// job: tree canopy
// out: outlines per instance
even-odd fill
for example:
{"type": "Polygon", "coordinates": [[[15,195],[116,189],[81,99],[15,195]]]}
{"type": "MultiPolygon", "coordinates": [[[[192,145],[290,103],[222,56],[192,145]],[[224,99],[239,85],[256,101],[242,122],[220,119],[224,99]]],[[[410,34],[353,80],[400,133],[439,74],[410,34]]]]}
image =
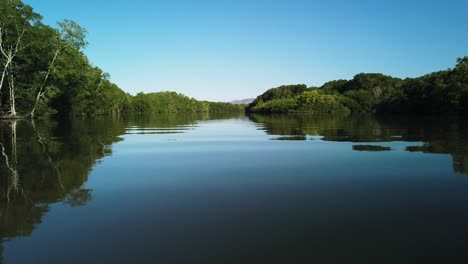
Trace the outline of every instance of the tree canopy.
{"type": "MultiPolygon", "coordinates": [[[[88,43],[86,39],[87,31],[75,22],[67,19],[57,23],[55,28],[42,23],[42,16],[34,11],[32,7],[19,0],[0,0],[0,90],[0,117],[15,118],[27,116],[34,117],[38,116],[59,115],[72,116],[115,115],[129,113],[243,112],[245,107],[232,105],[228,103],[216,103],[196,100],[174,92],[140,93],[134,96],[126,93],[110,80],[110,75],[101,69],[91,64],[82,50],[88,43]]],[[[350,80],[337,80],[326,83],[321,87],[308,87],[302,84],[283,86],[271,89],[259,96],[245,109],[249,112],[258,113],[282,113],[303,112],[320,114],[325,113],[408,113],[431,114],[435,113],[468,114],[468,56],[458,59],[456,66],[452,69],[428,74],[418,78],[400,79],[378,73],[360,73],[350,80]]]]}
{"type": "Polygon", "coordinates": [[[0,0],[0,71],[1,75],[0,84],[0,116],[12,118],[28,116],[34,117],[38,116],[57,115],[73,116],[82,115],[86,116],[112,114],[117,115],[123,113],[153,113],[198,112],[243,111],[242,107],[221,103],[202,102],[173,92],[165,92],[144,94],[140,93],[135,96],[125,93],[115,84],[110,81],[110,75],[99,68],[91,64],[82,50],[88,43],[86,39],[87,31],[75,22],[67,19],[57,23],[56,28],[43,24],[41,15],[34,12],[33,8],[19,0],[0,0]]]}
{"type": "Polygon", "coordinates": [[[288,113],[295,112],[322,113],[407,113],[430,114],[440,113],[461,114],[468,114],[468,57],[458,59],[455,68],[428,74],[418,78],[401,79],[377,73],[360,73],[350,80],[338,80],[329,82],[318,88],[312,87],[308,88],[304,85],[283,86],[269,90],[255,99],[247,108],[248,112],[259,113],[288,113]]]}

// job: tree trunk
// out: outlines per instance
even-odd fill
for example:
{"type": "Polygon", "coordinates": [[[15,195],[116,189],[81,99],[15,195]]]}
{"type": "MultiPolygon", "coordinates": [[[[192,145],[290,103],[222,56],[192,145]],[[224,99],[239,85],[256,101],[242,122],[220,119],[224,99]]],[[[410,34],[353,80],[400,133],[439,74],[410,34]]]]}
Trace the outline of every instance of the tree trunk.
{"type": "MultiPolygon", "coordinates": [[[[1,98],[2,92],[2,88],[5,80],[8,76],[8,69],[10,65],[12,62],[13,57],[11,56],[11,52],[7,53],[9,54],[6,53],[6,61],[4,65],[4,67],[1,78],[0,79],[0,108],[2,105],[2,96],[1,98]]],[[[1,42],[0,44],[1,46],[1,42]]]]}
{"type": "Polygon", "coordinates": [[[6,77],[7,76],[8,68],[11,62],[10,57],[4,50],[3,47],[3,31],[1,27],[0,30],[0,51],[5,58],[6,60],[3,69],[2,75],[0,79],[0,107],[2,106],[2,102],[1,97],[3,84],[6,77]]]}
{"type": "Polygon", "coordinates": [[[3,101],[2,98],[2,89],[5,77],[7,73],[7,71],[8,65],[4,65],[4,69],[2,73],[2,75],[0,81],[0,109],[2,106],[3,101]]]}
{"type": "Polygon", "coordinates": [[[14,77],[10,75],[9,81],[9,85],[10,103],[10,111],[8,116],[12,118],[16,118],[17,117],[15,101],[15,90],[14,81],[14,77]]]}
{"type": "Polygon", "coordinates": [[[2,74],[2,76],[0,80],[0,93],[1,95],[1,91],[5,77],[7,73],[7,71],[9,64],[8,56],[7,55],[3,48],[3,29],[4,28],[0,27],[0,51],[5,58],[6,60],[2,74]]]}
{"type": "MultiPolygon", "coordinates": [[[[6,60],[4,69],[2,74],[2,78],[0,79],[1,83],[2,86],[5,79],[8,79],[9,87],[10,111],[7,117],[12,118],[17,118],[15,103],[15,94],[14,77],[9,69],[14,59],[18,53],[21,40],[23,37],[26,31],[25,25],[23,25],[23,29],[16,39],[16,43],[7,50],[4,49],[3,44],[3,29],[4,28],[0,27],[0,53],[4,56],[6,60]]],[[[1,91],[1,86],[0,87],[0,93],[1,91]]]]}
{"type": "Polygon", "coordinates": [[[52,60],[50,64],[46,75],[40,88],[36,97],[36,98],[33,109],[31,110],[30,115],[31,118],[34,118],[35,116],[36,109],[41,98],[44,97],[45,93],[46,93],[46,89],[45,89],[47,81],[53,69],[55,62],[57,59],[61,49],[61,47],[59,46],[56,51],[52,60]]]}

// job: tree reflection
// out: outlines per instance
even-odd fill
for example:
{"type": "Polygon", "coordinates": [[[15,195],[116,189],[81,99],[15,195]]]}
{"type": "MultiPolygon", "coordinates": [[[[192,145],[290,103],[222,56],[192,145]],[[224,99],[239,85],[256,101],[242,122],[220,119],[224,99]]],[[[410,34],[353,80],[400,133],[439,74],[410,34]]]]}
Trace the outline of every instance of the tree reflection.
{"type": "MultiPolygon", "coordinates": [[[[249,118],[260,125],[260,129],[271,135],[279,136],[283,139],[311,136],[321,136],[324,141],[354,142],[359,143],[391,142],[395,141],[418,142],[424,144],[407,147],[406,151],[436,154],[450,154],[453,158],[454,172],[468,174],[468,121],[459,118],[443,116],[438,117],[386,116],[377,116],[367,115],[349,116],[329,115],[325,116],[315,115],[293,114],[291,115],[253,115],[249,118]]],[[[392,150],[385,147],[381,148],[369,145],[359,146],[355,144],[354,149],[358,151],[385,151],[392,150]]]]}
{"type": "Polygon", "coordinates": [[[64,202],[71,206],[77,206],[84,205],[92,199],[92,190],[81,188],[96,161],[109,154],[111,144],[121,140],[118,136],[124,133],[125,129],[124,124],[117,122],[100,120],[80,121],[64,121],[60,122],[46,121],[37,122],[15,121],[0,121],[0,147],[1,153],[0,164],[0,237],[1,241],[19,236],[29,236],[33,230],[41,221],[42,216],[49,210],[49,203],[64,202]]]}
{"type": "Polygon", "coordinates": [[[435,140],[431,142],[428,142],[421,146],[410,146],[406,148],[407,151],[412,152],[417,152],[439,154],[448,154],[452,155],[453,159],[453,166],[455,172],[468,175],[468,140],[462,139],[448,141],[440,140],[435,140]]]}
{"type": "Polygon", "coordinates": [[[353,150],[358,151],[375,152],[385,152],[390,151],[393,149],[390,147],[388,147],[376,145],[353,145],[353,150]]]}
{"type": "Polygon", "coordinates": [[[232,117],[239,117],[238,115],[220,116],[196,115],[167,115],[160,115],[129,117],[112,119],[107,117],[93,119],[69,120],[15,121],[17,120],[0,121],[0,264],[2,259],[3,241],[20,236],[30,236],[37,225],[41,223],[42,216],[50,210],[49,204],[61,202],[72,207],[83,206],[93,199],[93,189],[82,188],[92,169],[97,162],[104,157],[112,154],[111,145],[122,140],[120,136],[126,134],[126,128],[131,127],[171,128],[181,126],[196,126],[196,121],[232,117]]]}
{"type": "Polygon", "coordinates": [[[65,203],[73,207],[79,206],[83,206],[84,205],[92,199],[92,190],[90,189],[75,189],[77,190],[72,190],[66,198],[65,203]]]}

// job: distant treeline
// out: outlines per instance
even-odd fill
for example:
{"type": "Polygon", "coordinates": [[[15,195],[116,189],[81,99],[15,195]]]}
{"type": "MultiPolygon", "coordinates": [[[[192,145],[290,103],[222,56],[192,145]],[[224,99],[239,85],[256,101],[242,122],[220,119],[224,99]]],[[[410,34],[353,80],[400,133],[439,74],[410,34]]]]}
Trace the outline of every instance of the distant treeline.
{"type": "Polygon", "coordinates": [[[161,92],[157,93],[150,93],[148,94],[140,93],[133,97],[129,97],[128,112],[133,113],[187,113],[192,112],[215,113],[238,112],[244,112],[245,106],[241,105],[235,105],[230,103],[216,102],[201,101],[173,92],[161,92]]]}
{"type": "MultiPolygon", "coordinates": [[[[41,15],[34,12],[31,6],[25,4],[20,0],[0,0],[0,117],[12,118],[57,115],[73,116],[82,115],[86,116],[127,113],[238,112],[244,111],[244,107],[227,103],[215,103],[200,101],[172,92],[165,92],[145,94],[140,93],[135,96],[126,93],[109,80],[109,74],[91,64],[82,51],[87,44],[86,37],[86,30],[73,21],[67,20],[58,23],[57,29],[43,24],[41,15]]],[[[400,79],[380,74],[358,74],[351,80],[340,80],[329,82],[320,87],[308,87],[304,85],[291,85],[272,89],[261,95],[246,108],[248,112],[263,113],[288,113],[292,112],[329,113],[371,112],[380,113],[441,113],[468,114],[468,56],[459,59],[455,68],[430,74],[417,78],[400,79]]]]}
{"type": "Polygon", "coordinates": [[[66,115],[97,115],[126,113],[177,112],[203,112],[244,111],[242,107],[221,103],[202,102],[171,92],[131,95],[124,92],[116,85],[109,81],[109,75],[99,68],[92,65],[81,50],[87,45],[86,38],[86,30],[73,21],[67,20],[58,23],[57,29],[43,24],[41,15],[35,13],[31,6],[25,4],[20,0],[0,0],[0,117],[14,118],[27,116],[66,115]]]}
{"type": "Polygon", "coordinates": [[[247,108],[247,112],[260,113],[280,113],[303,112],[323,114],[324,113],[367,113],[371,112],[378,113],[403,113],[426,114],[446,113],[468,115],[468,57],[458,58],[457,65],[452,69],[433,73],[417,78],[400,79],[376,73],[362,73],[357,75],[351,80],[339,80],[329,82],[320,87],[308,87],[304,85],[290,85],[271,89],[259,96],[247,108]]]}

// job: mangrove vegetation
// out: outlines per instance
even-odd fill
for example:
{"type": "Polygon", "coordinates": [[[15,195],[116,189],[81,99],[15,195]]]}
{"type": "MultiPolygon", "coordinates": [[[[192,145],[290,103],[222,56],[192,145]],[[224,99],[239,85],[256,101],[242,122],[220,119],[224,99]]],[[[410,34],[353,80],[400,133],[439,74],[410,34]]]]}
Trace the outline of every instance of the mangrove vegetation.
{"type": "Polygon", "coordinates": [[[99,68],[90,63],[83,50],[88,44],[86,40],[87,31],[75,22],[70,20],[65,20],[58,23],[56,28],[47,25],[42,22],[42,16],[34,11],[32,7],[25,4],[20,0],[0,0],[0,73],[0,117],[7,118],[36,117],[53,115],[72,116],[117,115],[123,113],[176,113],[199,112],[243,112],[243,106],[233,105],[226,103],[215,103],[196,100],[174,92],[163,92],[146,94],[140,93],[134,96],[124,92],[115,84],[110,81],[110,75],[99,68]]]}
{"type": "Polygon", "coordinates": [[[85,29],[72,20],[59,21],[55,28],[43,23],[42,16],[20,0],[0,0],[0,7],[0,113],[0,117],[6,118],[37,117],[56,115],[67,116],[83,116],[155,113],[205,113],[242,112],[246,109],[249,113],[314,113],[319,114],[380,113],[406,113],[429,114],[439,113],[468,114],[468,57],[459,58],[454,68],[425,75],[421,77],[401,79],[377,73],[359,73],[352,80],[337,80],[326,83],[320,87],[308,87],[304,85],[289,85],[271,89],[259,96],[249,106],[201,101],[174,92],[140,93],[134,96],[127,93],[110,81],[110,75],[101,69],[91,64],[83,51],[87,45],[85,29]]]}
{"type": "Polygon", "coordinates": [[[339,80],[326,83],[320,87],[308,87],[304,85],[289,85],[271,89],[259,96],[247,107],[247,111],[253,113],[289,113],[300,112],[321,114],[336,113],[389,113],[434,114],[442,113],[468,115],[468,57],[458,59],[454,68],[425,75],[421,77],[401,79],[376,73],[362,73],[357,75],[351,80],[339,80]]]}

